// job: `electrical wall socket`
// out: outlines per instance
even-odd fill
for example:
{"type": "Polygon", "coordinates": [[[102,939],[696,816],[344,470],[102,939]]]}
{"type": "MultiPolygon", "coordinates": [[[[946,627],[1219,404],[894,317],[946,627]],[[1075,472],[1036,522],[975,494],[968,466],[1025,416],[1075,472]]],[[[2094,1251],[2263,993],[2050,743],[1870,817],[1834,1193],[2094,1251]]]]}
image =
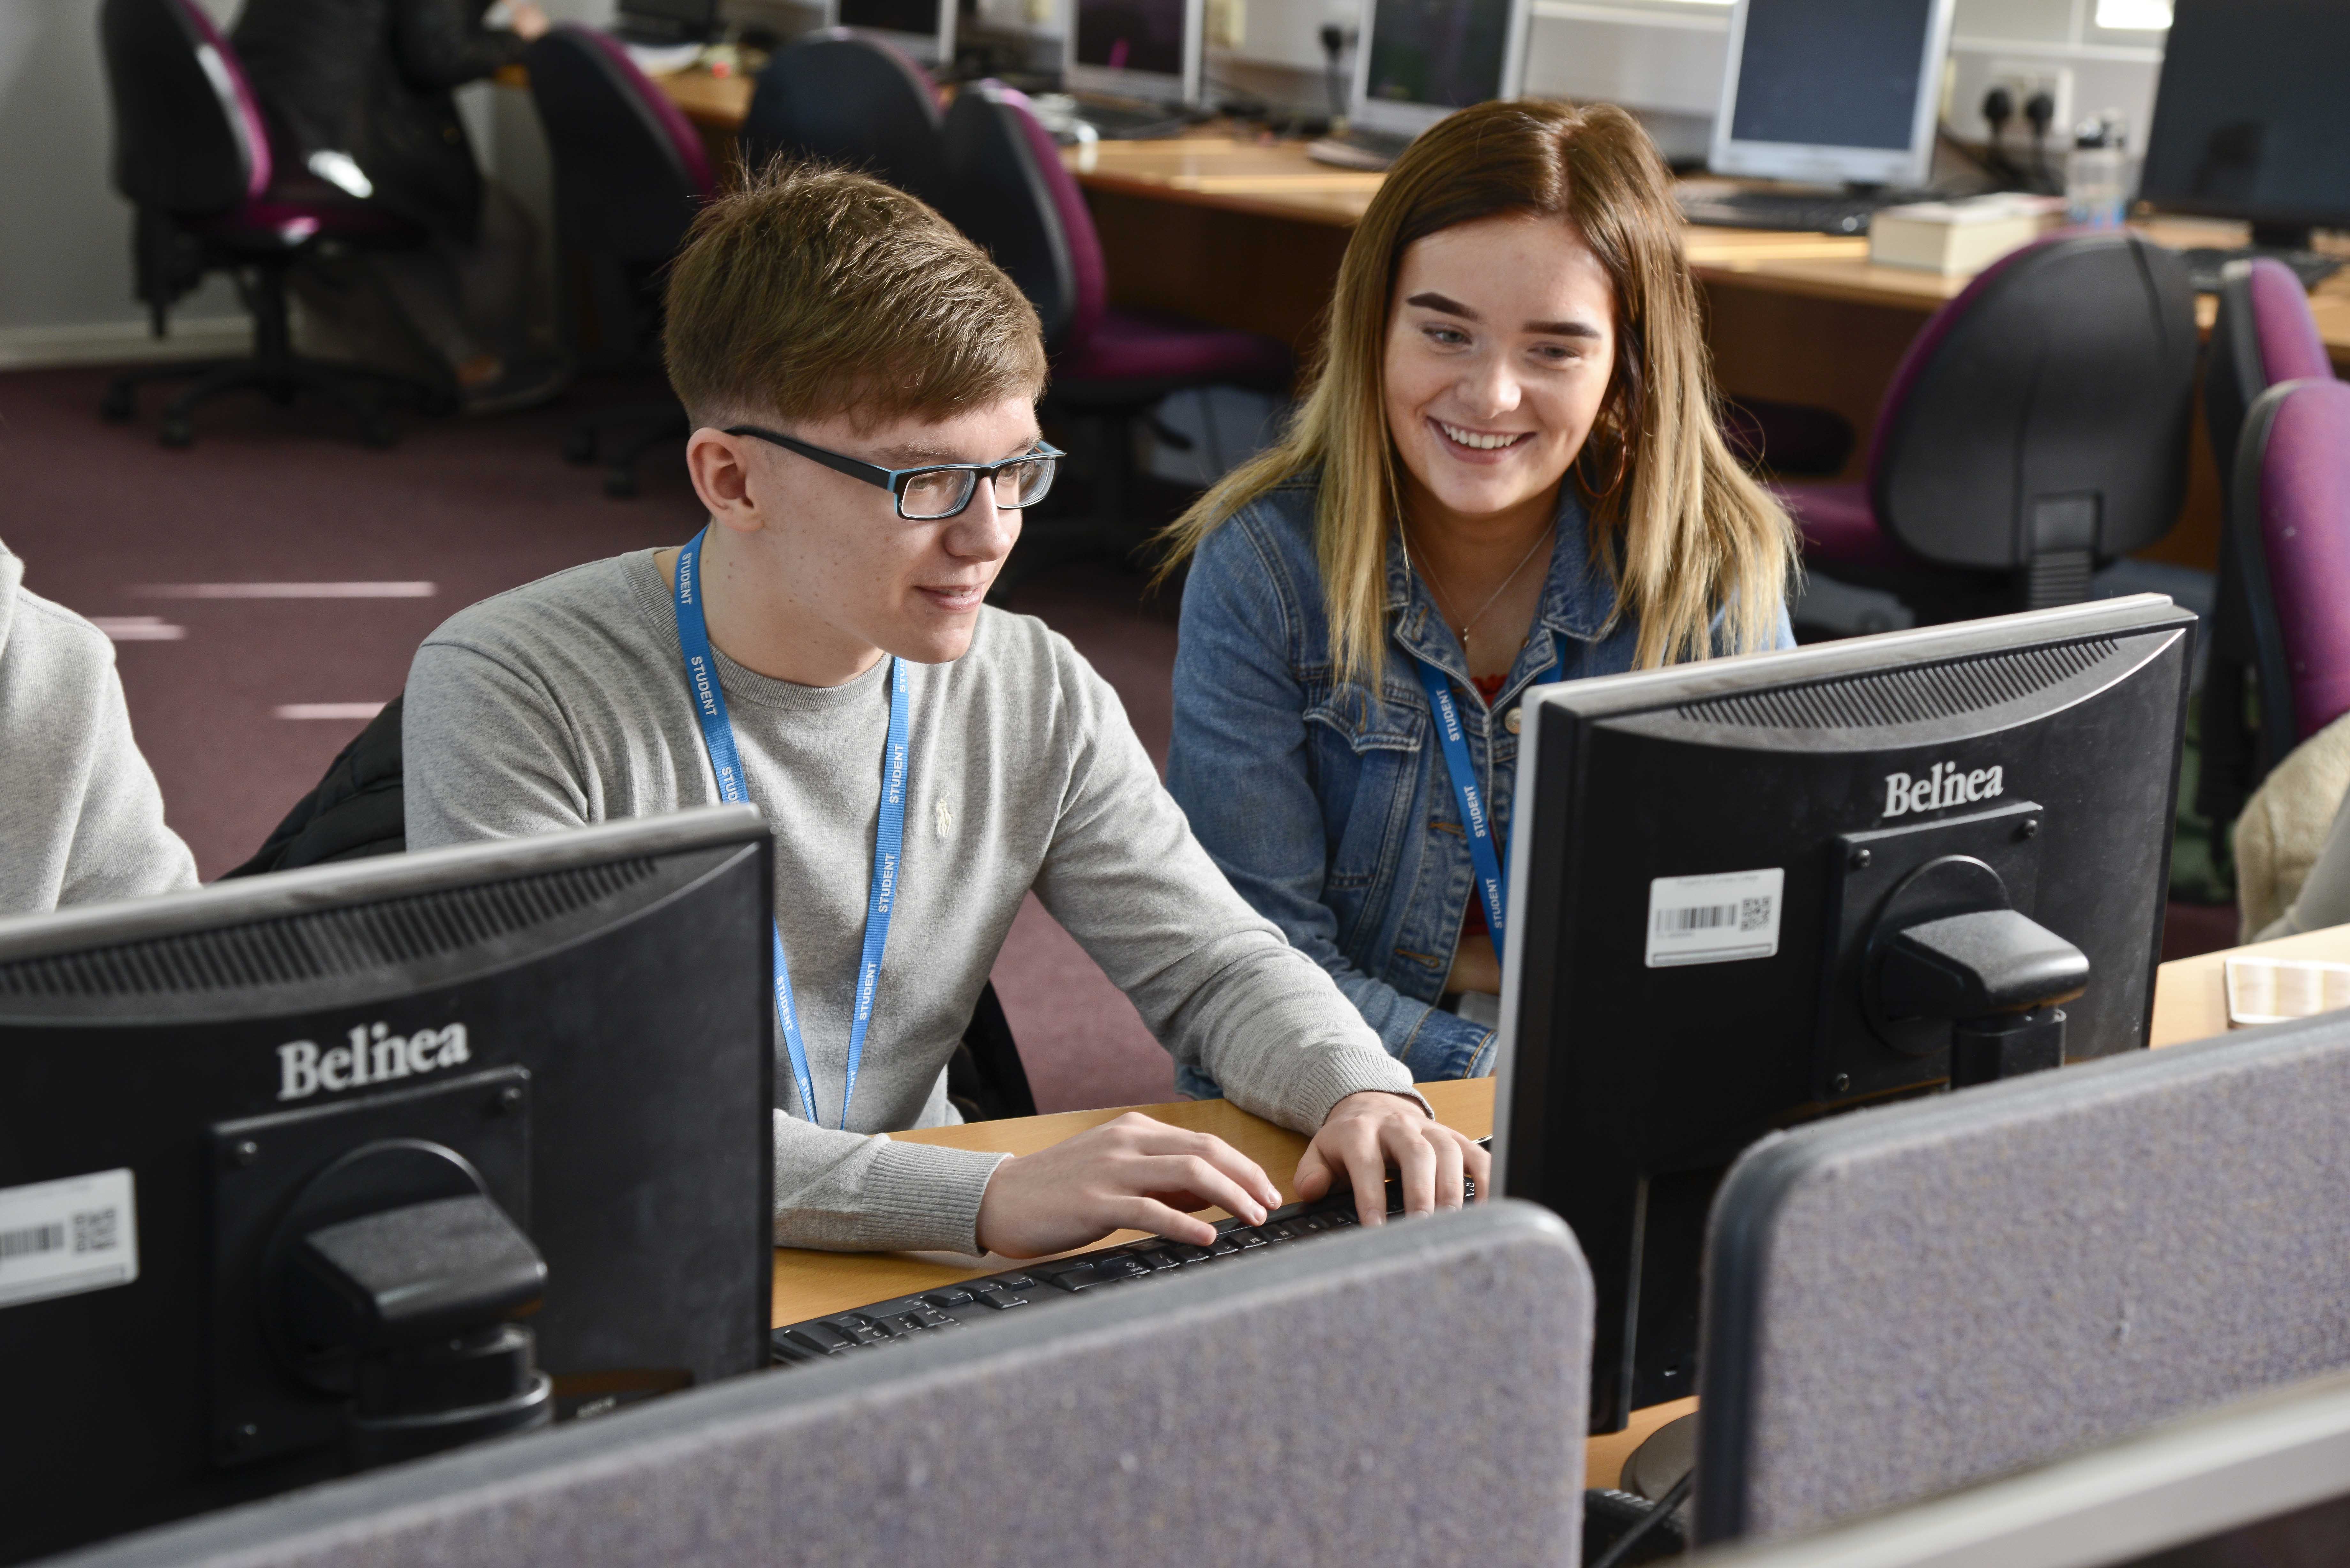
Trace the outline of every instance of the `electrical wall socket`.
{"type": "Polygon", "coordinates": [[[1245,49],[1247,41],[1247,0],[1208,0],[1206,10],[1206,42],[1210,47],[1237,51],[1245,49]]]}
{"type": "MultiPolygon", "coordinates": [[[[2074,121],[2074,69],[2038,62],[1995,58],[1990,61],[1985,91],[1991,86],[2006,86],[2014,102],[2014,118],[2008,128],[2008,137],[2029,140],[2030,126],[2024,116],[2024,106],[2034,94],[2046,90],[2054,99],[2054,115],[2050,126],[2048,144],[2051,149],[2069,147],[2074,121]]],[[[1979,117],[1981,94],[1978,92],[1972,108],[1979,117]]]]}

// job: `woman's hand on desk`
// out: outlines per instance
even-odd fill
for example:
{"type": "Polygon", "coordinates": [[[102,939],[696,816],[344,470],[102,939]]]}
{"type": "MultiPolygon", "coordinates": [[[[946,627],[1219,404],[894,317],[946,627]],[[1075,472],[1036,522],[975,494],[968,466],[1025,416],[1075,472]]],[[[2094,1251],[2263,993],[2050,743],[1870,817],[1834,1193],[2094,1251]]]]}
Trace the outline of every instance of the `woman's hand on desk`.
{"type": "Polygon", "coordinates": [[[1400,1175],[1405,1213],[1425,1215],[1439,1207],[1456,1210],[1464,1204],[1464,1178],[1474,1179],[1482,1194],[1490,1176],[1490,1156],[1471,1138],[1434,1120],[1412,1099],[1381,1091],[1364,1091],[1341,1098],[1315,1136],[1298,1167],[1295,1186],[1301,1199],[1310,1202],[1326,1196],[1342,1171],[1351,1178],[1360,1218],[1368,1226],[1385,1222],[1387,1170],[1391,1164],[1400,1175]]]}
{"type": "Polygon", "coordinates": [[[1254,1226],[1281,1202],[1280,1193],[1261,1168],[1219,1137],[1176,1127],[1138,1113],[1129,1113],[1031,1155],[1003,1160],[994,1170],[983,1196],[975,1230],[980,1246],[1006,1257],[1035,1257],[1087,1245],[1118,1229],[1137,1229],[1201,1246],[1215,1241],[1214,1227],[1183,1210],[1214,1205],[1254,1226]]]}

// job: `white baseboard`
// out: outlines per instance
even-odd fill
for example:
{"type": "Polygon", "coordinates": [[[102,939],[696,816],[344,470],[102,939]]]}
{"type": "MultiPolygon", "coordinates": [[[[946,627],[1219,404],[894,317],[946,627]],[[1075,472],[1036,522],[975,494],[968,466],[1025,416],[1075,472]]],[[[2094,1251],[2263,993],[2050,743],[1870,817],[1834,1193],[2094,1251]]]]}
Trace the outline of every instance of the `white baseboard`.
{"type": "Polygon", "coordinates": [[[144,320],[16,327],[0,326],[0,370],[236,357],[251,352],[252,328],[250,318],[241,316],[173,318],[167,337],[153,338],[144,320]]]}

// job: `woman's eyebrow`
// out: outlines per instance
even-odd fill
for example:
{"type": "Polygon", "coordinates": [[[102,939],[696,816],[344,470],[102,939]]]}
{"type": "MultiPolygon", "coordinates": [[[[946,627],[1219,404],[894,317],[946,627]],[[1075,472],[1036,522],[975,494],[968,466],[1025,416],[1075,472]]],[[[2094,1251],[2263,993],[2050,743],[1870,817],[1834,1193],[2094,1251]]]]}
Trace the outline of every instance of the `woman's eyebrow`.
{"type": "Polygon", "coordinates": [[[1472,308],[1433,291],[1423,291],[1408,298],[1405,303],[1411,306],[1431,309],[1474,322],[1482,320],[1482,316],[1472,308]]]}
{"type": "Polygon", "coordinates": [[[1523,329],[1530,334],[1570,337],[1598,340],[1603,337],[1599,328],[1586,321],[1577,320],[1557,321],[1527,321],[1523,329]]]}

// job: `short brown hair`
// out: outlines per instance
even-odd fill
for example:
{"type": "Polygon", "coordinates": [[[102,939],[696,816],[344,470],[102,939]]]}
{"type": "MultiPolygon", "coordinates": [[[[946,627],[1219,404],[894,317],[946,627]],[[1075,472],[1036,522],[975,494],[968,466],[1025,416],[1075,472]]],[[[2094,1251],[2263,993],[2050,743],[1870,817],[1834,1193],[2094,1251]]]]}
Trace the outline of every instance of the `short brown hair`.
{"type": "Polygon", "coordinates": [[[1014,283],[981,249],[922,202],[868,176],[779,159],[702,209],[671,269],[666,292],[665,359],[671,384],[697,424],[752,412],[793,421],[853,412],[873,421],[913,416],[940,420],[1009,396],[1037,397],[1047,374],[1037,313],[1014,283]]]}

